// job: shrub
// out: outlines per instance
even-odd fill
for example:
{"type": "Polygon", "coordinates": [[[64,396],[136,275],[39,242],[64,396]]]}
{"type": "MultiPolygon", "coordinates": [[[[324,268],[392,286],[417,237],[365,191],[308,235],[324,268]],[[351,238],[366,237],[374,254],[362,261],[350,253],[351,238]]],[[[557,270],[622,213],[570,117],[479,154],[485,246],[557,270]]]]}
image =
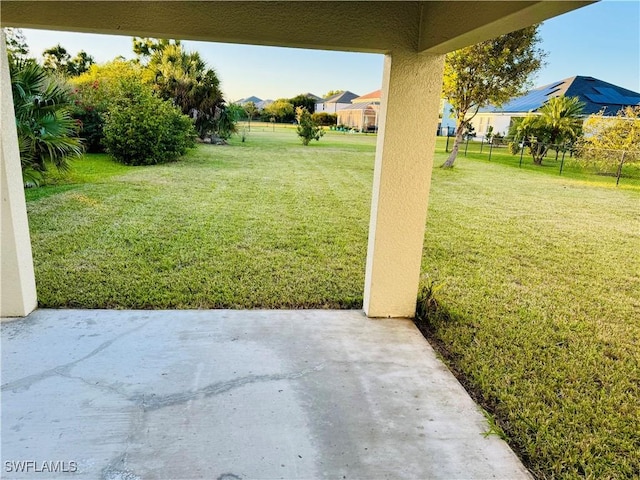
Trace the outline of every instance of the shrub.
{"type": "Polygon", "coordinates": [[[330,114],[326,112],[318,112],[320,113],[315,113],[311,115],[312,119],[317,125],[324,126],[333,126],[337,124],[337,114],[330,114]]]}
{"type": "Polygon", "coordinates": [[[119,162],[129,165],[149,165],[175,161],[180,156],[186,153],[187,149],[195,145],[195,132],[191,120],[170,103],[154,96],[150,88],[135,80],[130,79],[122,81],[115,98],[110,106],[104,127],[104,142],[108,152],[119,162]]]}
{"type": "Polygon", "coordinates": [[[313,138],[317,141],[324,135],[323,129],[314,122],[310,113],[305,108],[297,107],[296,110],[296,119],[298,120],[297,133],[302,139],[303,145],[307,146],[313,138]]]}
{"type": "Polygon", "coordinates": [[[111,103],[118,95],[117,93],[123,80],[128,79],[132,81],[143,81],[143,73],[140,65],[120,59],[116,59],[102,65],[92,64],[88,71],[79,76],[72,79],[74,101],[73,116],[78,122],[80,129],[80,135],[88,152],[95,153],[104,152],[104,123],[111,103]]]}

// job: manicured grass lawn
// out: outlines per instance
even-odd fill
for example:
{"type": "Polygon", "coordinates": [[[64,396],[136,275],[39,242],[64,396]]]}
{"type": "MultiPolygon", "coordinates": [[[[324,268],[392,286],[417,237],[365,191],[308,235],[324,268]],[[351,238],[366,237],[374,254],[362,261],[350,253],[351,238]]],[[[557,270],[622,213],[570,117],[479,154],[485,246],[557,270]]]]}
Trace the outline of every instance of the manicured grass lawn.
{"type": "MultiPolygon", "coordinates": [[[[434,282],[439,309],[424,326],[428,336],[478,399],[496,416],[496,422],[533,472],[540,478],[632,478],[640,476],[640,216],[640,187],[630,179],[615,188],[615,179],[569,170],[562,176],[551,170],[513,167],[498,161],[489,162],[484,159],[459,158],[455,170],[434,169],[423,261],[424,285],[434,282]]],[[[308,308],[357,308],[361,307],[375,137],[329,133],[319,142],[303,148],[291,128],[254,125],[246,142],[224,147],[203,145],[176,164],[151,167],[121,167],[104,156],[88,156],[77,162],[71,180],[59,179],[54,186],[26,190],[40,305],[53,307],[118,308],[308,308]]],[[[443,139],[439,139],[436,165],[445,160],[443,139]]]]}

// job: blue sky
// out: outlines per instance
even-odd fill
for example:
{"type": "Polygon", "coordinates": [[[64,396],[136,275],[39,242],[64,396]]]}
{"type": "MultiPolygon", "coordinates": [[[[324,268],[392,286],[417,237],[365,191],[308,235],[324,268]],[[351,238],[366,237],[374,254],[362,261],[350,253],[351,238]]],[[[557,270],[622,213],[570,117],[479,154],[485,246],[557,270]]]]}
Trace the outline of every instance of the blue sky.
{"type": "MultiPolygon", "coordinates": [[[[320,96],[332,89],[345,89],[361,95],[380,88],[383,60],[381,55],[211,43],[186,41],[184,45],[191,50],[197,50],[220,77],[225,97],[231,101],[254,94],[262,99],[271,98],[292,97],[299,93],[310,92],[320,96]]],[[[636,0],[624,1],[603,1],[548,20],[541,26],[542,48],[548,52],[547,64],[538,74],[534,82],[538,86],[576,75],[591,76],[636,91],[640,91],[640,2],[636,0]]],[[[43,50],[59,42],[73,55],[83,48],[100,63],[121,55],[132,58],[131,37],[127,37],[32,30],[24,31],[32,56],[40,56],[43,50]]]]}

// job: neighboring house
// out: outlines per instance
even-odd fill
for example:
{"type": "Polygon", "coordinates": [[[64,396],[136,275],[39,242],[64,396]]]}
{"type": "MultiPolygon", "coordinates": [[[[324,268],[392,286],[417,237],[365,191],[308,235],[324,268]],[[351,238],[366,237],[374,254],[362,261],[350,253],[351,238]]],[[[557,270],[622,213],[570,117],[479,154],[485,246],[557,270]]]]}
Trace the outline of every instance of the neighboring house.
{"type": "Polygon", "coordinates": [[[456,120],[453,115],[453,106],[444,98],[440,100],[440,113],[439,117],[440,119],[438,127],[437,134],[442,136],[453,135],[455,134],[456,120]]]}
{"type": "Polygon", "coordinates": [[[262,110],[274,101],[270,99],[263,100],[258,97],[254,96],[247,97],[237,100],[233,103],[238,105],[243,106],[250,102],[253,102],[258,110],[262,110]]]}
{"type": "Polygon", "coordinates": [[[263,101],[263,100],[255,96],[251,96],[249,97],[243,98],[238,100],[234,102],[232,102],[242,106],[243,106],[248,103],[252,102],[257,105],[259,103],[263,101]]]}
{"type": "Polygon", "coordinates": [[[484,136],[490,127],[494,127],[492,132],[506,135],[514,118],[526,116],[530,113],[535,113],[551,98],[560,96],[577,97],[585,104],[583,112],[585,116],[603,111],[605,115],[614,116],[621,109],[627,106],[640,105],[640,93],[636,92],[587,76],[575,76],[534,89],[522,96],[513,98],[501,107],[490,106],[482,109],[471,121],[477,135],[484,136]]]}
{"type": "Polygon", "coordinates": [[[316,103],[315,108],[316,113],[324,112],[332,114],[348,106],[350,106],[353,99],[358,98],[358,95],[349,91],[345,91],[326,98],[316,103]]]}
{"type": "Polygon", "coordinates": [[[378,116],[381,98],[381,90],[377,90],[353,99],[350,104],[337,112],[337,123],[359,131],[377,131],[378,125],[378,116]]]}

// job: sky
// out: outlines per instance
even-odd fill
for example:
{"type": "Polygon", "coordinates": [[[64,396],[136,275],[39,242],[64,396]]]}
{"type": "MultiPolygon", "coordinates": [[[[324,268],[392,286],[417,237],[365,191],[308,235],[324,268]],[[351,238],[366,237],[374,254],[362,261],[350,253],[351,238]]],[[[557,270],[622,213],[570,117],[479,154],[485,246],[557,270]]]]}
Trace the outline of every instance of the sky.
{"type": "MultiPolygon", "coordinates": [[[[381,87],[383,55],[201,42],[183,41],[184,48],[198,51],[209,66],[217,72],[226,99],[232,101],[253,95],[263,99],[289,98],[306,91],[322,97],[329,90],[348,90],[362,96],[381,87]]],[[[640,0],[610,1],[605,0],[545,21],[539,30],[542,40],[540,47],[547,52],[546,64],[534,79],[534,85],[541,86],[576,75],[590,76],[640,93],[640,0]]],[[[22,29],[32,56],[39,57],[45,49],[60,43],[72,56],[83,49],[101,63],[121,55],[127,58],[133,58],[131,37],[22,29]]]]}

